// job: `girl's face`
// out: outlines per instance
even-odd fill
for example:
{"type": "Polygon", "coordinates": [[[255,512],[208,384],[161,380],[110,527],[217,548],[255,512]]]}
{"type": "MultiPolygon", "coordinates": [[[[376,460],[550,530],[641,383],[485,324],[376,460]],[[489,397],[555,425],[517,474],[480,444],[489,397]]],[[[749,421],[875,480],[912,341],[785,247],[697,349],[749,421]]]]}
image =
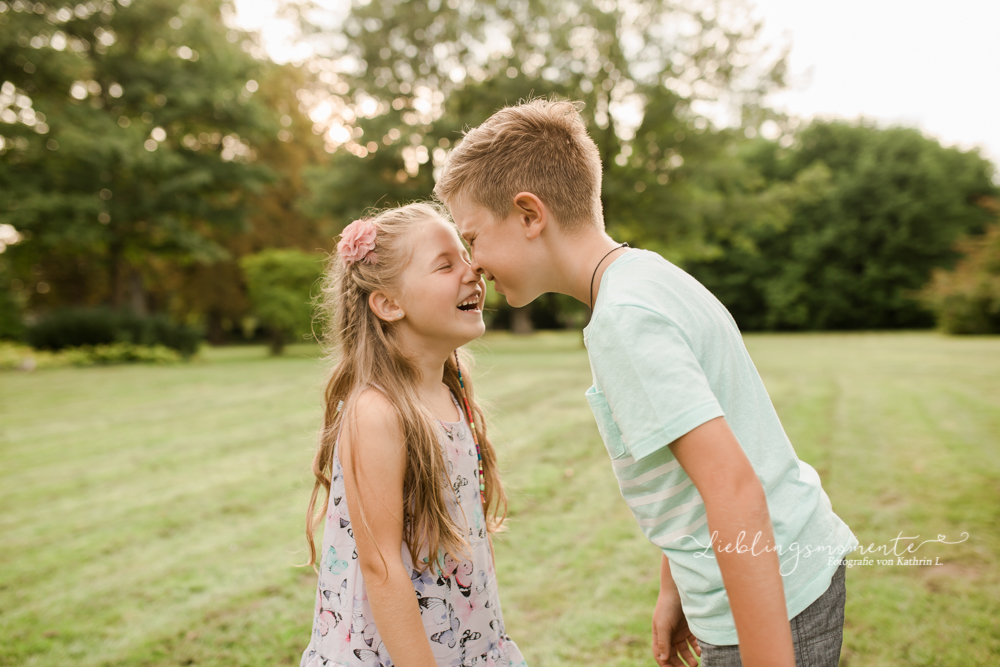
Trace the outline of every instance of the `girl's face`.
{"type": "Polygon", "coordinates": [[[396,300],[405,315],[399,325],[405,330],[436,345],[443,343],[448,350],[459,347],[482,335],[486,329],[481,315],[486,291],[482,277],[472,268],[469,256],[453,227],[443,220],[431,220],[414,234],[412,258],[401,276],[401,294],[396,300]]]}

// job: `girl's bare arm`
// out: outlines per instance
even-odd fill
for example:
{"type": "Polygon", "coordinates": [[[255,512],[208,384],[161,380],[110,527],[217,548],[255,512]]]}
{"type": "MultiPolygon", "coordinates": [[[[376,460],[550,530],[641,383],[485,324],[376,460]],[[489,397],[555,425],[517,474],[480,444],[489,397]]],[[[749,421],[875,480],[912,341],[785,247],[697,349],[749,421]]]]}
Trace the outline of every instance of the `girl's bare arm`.
{"type": "Polygon", "coordinates": [[[410,576],[403,566],[401,555],[403,527],[403,482],[406,458],[403,438],[394,409],[381,393],[370,389],[360,396],[355,414],[356,422],[342,428],[338,453],[344,470],[345,492],[353,527],[359,562],[367,590],[375,624],[390,656],[398,667],[437,667],[426,635],[410,576]]]}

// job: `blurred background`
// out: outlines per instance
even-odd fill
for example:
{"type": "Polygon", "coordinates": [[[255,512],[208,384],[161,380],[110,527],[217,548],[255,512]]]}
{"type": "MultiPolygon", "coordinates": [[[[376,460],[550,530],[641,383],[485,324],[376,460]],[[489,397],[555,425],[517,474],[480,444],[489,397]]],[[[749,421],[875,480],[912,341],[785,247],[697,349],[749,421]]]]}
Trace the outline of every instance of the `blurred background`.
{"type": "MultiPolygon", "coordinates": [[[[719,296],[744,330],[890,329],[942,326],[951,331],[997,332],[1000,297],[984,273],[996,258],[998,130],[990,118],[999,100],[991,81],[1000,52],[984,31],[999,18],[995,3],[963,2],[944,9],[928,3],[849,3],[826,9],[768,0],[756,7],[749,2],[347,2],[300,3],[139,0],[129,3],[2,3],[0,134],[0,336],[51,348],[63,342],[33,331],[53,317],[107,319],[120,310],[193,328],[213,345],[308,332],[308,314],[268,304],[278,271],[287,290],[305,291],[338,230],[368,209],[427,197],[450,146],[499,107],[538,95],[583,100],[583,112],[604,161],[604,214],[612,237],[659,252],[689,270],[719,296]]],[[[519,312],[492,298],[491,327],[521,330],[581,326],[587,312],[571,300],[549,295],[519,312]]]]}
{"type": "MultiPolygon", "coordinates": [[[[577,100],[602,157],[604,218],[612,238],[659,252],[694,275],[719,297],[738,322],[800,456],[818,469],[836,507],[865,544],[907,535],[973,536],[961,546],[938,548],[949,567],[852,570],[844,664],[990,664],[999,654],[1000,466],[1000,128],[997,123],[1000,5],[990,0],[927,1],[655,0],[95,0],[65,3],[0,0],[0,623],[0,665],[293,664],[308,638],[314,580],[304,561],[301,527],[325,364],[315,343],[312,301],[325,258],[341,228],[368,210],[430,197],[436,174],[462,133],[505,105],[541,95],[577,100]]],[[[571,299],[549,294],[520,310],[490,292],[487,337],[476,346],[511,491],[513,528],[497,545],[509,628],[533,665],[645,665],[657,561],[620,502],[582,394],[590,379],[578,331],[590,313],[571,299]]]]}

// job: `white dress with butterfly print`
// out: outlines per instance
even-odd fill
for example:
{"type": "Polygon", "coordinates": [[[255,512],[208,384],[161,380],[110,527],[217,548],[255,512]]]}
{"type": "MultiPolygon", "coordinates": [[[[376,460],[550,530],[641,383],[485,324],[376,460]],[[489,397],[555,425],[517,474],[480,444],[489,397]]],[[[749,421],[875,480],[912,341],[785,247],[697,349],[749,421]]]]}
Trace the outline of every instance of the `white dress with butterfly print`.
{"type": "MultiPolygon", "coordinates": [[[[527,667],[520,652],[505,632],[492,556],[479,489],[477,452],[465,418],[458,422],[440,422],[440,442],[445,452],[456,502],[452,507],[452,514],[459,526],[467,526],[472,560],[460,562],[446,555],[443,570],[418,572],[414,567],[406,544],[402,544],[401,557],[411,579],[425,630],[438,665],[444,667],[527,667]]],[[[372,615],[356,552],[351,521],[344,493],[344,482],[339,456],[334,456],[330,494],[323,543],[314,620],[311,640],[302,657],[300,667],[391,667],[393,663],[372,620],[372,615]]]]}

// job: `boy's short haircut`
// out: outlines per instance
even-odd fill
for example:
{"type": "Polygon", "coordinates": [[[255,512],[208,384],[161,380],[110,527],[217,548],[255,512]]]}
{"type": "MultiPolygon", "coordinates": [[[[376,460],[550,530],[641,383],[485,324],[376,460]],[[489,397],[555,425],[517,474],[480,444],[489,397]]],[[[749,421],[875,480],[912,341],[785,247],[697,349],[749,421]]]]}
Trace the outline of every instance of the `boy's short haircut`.
{"type": "Polygon", "coordinates": [[[479,126],[467,131],[462,140],[451,153],[434,189],[435,195],[444,203],[466,198],[490,211],[497,220],[506,218],[510,213],[515,195],[521,192],[532,192],[547,205],[564,229],[571,232],[591,225],[604,226],[601,199],[602,166],[598,149],[588,134],[575,103],[537,99],[526,103],[501,109],[479,126]]]}

